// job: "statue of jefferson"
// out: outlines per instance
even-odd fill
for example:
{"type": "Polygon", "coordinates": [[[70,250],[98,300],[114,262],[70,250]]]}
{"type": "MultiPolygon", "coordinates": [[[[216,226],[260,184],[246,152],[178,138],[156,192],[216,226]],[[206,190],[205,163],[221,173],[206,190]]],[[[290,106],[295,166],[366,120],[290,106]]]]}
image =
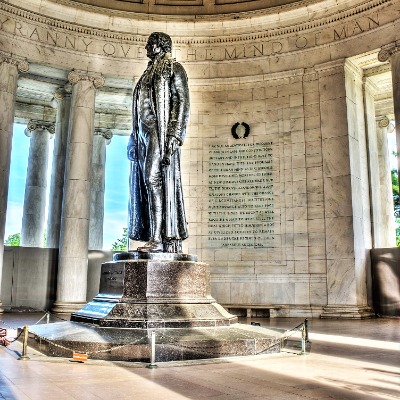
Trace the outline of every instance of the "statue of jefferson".
{"type": "Polygon", "coordinates": [[[184,207],[180,165],[181,152],[180,147],[184,141],[189,113],[189,96],[187,78],[184,68],[171,57],[172,41],[166,33],[154,32],[149,36],[146,46],[147,55],[150,60],[146,69],[136,85],[133,95],[133,127],[128,146],[128,157],[131,162],[129,218],[129,237],[134,240],[147,242],[137,250],[144,252],[181,252],[181,242],[188,237],[188,233],[184,207]]]}

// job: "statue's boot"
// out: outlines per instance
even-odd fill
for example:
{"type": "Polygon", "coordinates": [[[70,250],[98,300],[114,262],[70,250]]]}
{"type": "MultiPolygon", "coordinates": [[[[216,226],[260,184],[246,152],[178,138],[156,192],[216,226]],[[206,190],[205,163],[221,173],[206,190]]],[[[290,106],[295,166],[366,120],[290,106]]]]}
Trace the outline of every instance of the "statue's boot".
{"type": "Polygon", "coordinates": [[[150,193],[149,200],[151,224],[151,240],[144,245],[145,246],[138,247],[137,251],[146,252],[163,252],[163,245],[161,237],[162,219],[162,189],[153,187],[149,191],[150,193]]]}
{"type": "Polygon", "coordinates": [[[142,246],[137,248],[137,251],[142,252],[146,252],[150,253],[155,252],[162,252],[163,250],[163,244],[161,241],[157,241],[151,240],[142,246]]]}

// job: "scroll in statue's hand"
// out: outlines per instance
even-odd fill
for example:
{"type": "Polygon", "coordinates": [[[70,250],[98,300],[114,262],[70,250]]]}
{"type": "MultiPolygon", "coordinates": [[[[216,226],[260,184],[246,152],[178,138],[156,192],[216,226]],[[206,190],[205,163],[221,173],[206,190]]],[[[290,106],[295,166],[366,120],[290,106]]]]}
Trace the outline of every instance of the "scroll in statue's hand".
{"type": "Polygon", "coordinates": [[[127,152],[127,156],[130,161],[134,161],[136,160],[135,155],[135,148],[133,147],[128,147],[127,152]]]}
{"type": "Polygon", "coordinates": [[[163,161],[162,161],[164,165],[170,165],[172,156],[175,152],[179,145],[179,143],[177,139],[176,138],[172,136],[168,136],[167,150],[163,159],[163,161]]]}

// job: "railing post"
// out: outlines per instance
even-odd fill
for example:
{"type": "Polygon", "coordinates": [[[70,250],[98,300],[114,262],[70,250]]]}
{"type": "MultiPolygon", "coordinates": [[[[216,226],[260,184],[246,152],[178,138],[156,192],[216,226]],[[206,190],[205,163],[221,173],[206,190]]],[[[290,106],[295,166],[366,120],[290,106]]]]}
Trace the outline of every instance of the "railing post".
{"type": "Polygon", "coordinates": [[[151,334],[151,351],[150,364],[146,367],[152,369],[157,368],[157,366],[155,363],[155,345],[156,337],[155,331],[152,331],[151,334]]]}
{"type": "Polygon", "coordinates": [[[307,344],[309,343],[308,326],[308,319],[305,319],[301,330],[302,332],[302,337],[301,341],[302,345],[302,349],[301,354],[307,354],[307,344]]]}
{"type": "Polygon", "coordinates": [[[50,322],[50,312],[47,312],[46,315],[46,324],[49,324],[50,322]]]}
{"type": "Polygon", "coordinates": [[[27,325],[25,325],[23,329],[23,335],[24,333],[23,341],[23,345],[22,356],[18,358],[18,360],[25,361],[29,360],[30,359],[27,355],[28,337],[29,334],[27,325]]]}

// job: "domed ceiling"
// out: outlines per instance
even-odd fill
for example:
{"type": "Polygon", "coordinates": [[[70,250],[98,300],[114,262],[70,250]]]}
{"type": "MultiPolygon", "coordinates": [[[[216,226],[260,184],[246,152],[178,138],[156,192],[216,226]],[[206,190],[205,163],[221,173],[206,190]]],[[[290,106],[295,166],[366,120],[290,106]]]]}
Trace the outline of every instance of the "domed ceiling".
{"type": "Polygon", "coordinates": [[[154,14],[173,15],[207,15],[233,13],[259,10],[300,3],[311,3],[314,1],[284,0],[71,0],[75,3],[82,3],[88,5],[114,10],[154,14]]]}

